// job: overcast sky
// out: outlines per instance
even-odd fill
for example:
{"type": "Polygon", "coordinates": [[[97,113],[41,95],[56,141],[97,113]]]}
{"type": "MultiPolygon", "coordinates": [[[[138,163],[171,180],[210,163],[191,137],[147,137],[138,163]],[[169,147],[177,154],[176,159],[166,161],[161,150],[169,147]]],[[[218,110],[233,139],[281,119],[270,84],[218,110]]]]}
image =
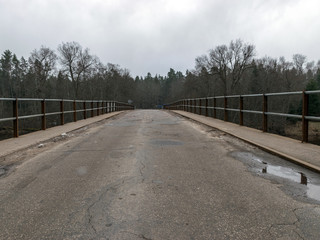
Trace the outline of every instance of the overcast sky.
{"type": "Polygon", "coordinates": [[[194,67],[194,59],[218,45],[227,44],[232,40],[239,38],[256,46],[258,57],[268,56],[275,57],[285,56],[289,60],[293,54],[300,53],[307,56],[308,61],[320,59],[320,0],[314,0],[0,0],[0,52],[9,49],[19,57],[23,56],[27,58],[32,50],[39,49],[42,45],[56,50],[58,45],[63,42],[75,41],[86,47],[104,63],[114,63],[130,70],[132,76],[144,76],[149,72],[153,75],[157,74],[166,75],[170,67],[183,72],[194,67]]]}

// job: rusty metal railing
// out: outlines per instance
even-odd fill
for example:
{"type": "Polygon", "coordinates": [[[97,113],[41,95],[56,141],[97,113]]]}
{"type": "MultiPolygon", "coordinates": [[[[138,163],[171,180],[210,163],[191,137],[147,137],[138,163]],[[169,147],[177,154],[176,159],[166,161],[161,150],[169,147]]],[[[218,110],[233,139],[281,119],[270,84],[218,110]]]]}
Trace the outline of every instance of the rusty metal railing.
{"type": "Polygon", "coordinates": [[[48,99],[26,98],[0,98],[0,101],[12,101],[12,117],[0,118],[0,122],[13,121],[13,136],[18,138],[19,134],[19,120],[33,118],[41,118],[41,129],[45,131],[47,124],[47,117],[54,115],[60,115],[60,125],[64,125],[65,121],[65,114],[73,114],[73,121],[76,122],[77,120],[77,113],[83,112],[83,119],[87,119],[88,117],[92,117],[107,113],[125,110],[133,110],[134,106],[126,103],[114,101],[96,100],[89,101],[87,100],[80,100],[58,99],[48,99]],[[41,113],[30,115],[19,115],[19,103],[28,101],[32,101],[41,102],[41,113]],[[46,112],[46,106],[48,102],[54,102],[59,105],[60,111],[56,112],[46,112]],[[68,102],[72,103],[72,110],[65,111],[64,105],[68,102]],[[82,108],[77,108],[77,104],[82,105],[82,108]]]}
{"type": "Polygon", "coordinates": [[[201,115],[209,116],[208,111],[210,108],[213,112],[213,118],[217,118],[217,110],[223,111],[224,115],[223,120],[228,122],[228,112],[232,111],[239,113],[239,125],[243,126],[244,122],[244,113],[253,114],[257,114],[262,115],[262,128],[263,132],[268,132],[268,116],[275,116],[293,118],[302,120],[302,142],[308,142],[308,137],[309,121],[320,121],[320,116],[309,116],[309,96],[313,94],[320,94],[320,90],[315,90],[313,91],[307,91],[285,92],[276,93],[256,94],[235,95],[227,96],[221,96],[202,98],[184,99],[168,104],[164,105],[164,109],[175,110],[180,110],[187,111],[193,113],[197,113],[201,115]],[[298,95],[302,96],[302,115],[284,113],[274,112],[268,111],[268,101],[269,97],[278,96],[286,96],[289,95],[298,95]],[[261,110],[244,109],[244,99],[253,97],[262,98],[262,103],[261,110]],[[228,99],[232,98],[237,98],[239,108],[228,108],[228,99]],[[217,99],[223,99],[223,107],[217,107],[217,99]],[[213,100],[213,104],[209,105],[209,100],[213,100]]]}

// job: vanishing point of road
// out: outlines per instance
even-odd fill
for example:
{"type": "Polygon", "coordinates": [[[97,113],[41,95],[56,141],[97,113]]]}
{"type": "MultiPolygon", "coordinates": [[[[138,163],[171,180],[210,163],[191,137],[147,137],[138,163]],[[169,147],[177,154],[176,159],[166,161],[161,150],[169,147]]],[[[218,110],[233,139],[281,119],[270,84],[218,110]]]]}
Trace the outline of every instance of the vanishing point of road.
{"type": "Polygon", "coordinates": [[[24,160],[15,165],[9,173],[0,178],[0,239],[167,239],[320,239],[320,209],[319,202],[306,197],[302,194],[305,186],[280,179],[276,177],[263,177],[260,169],[255,171],[255,166],[282,160],[221,132],[198,124],[167,111],[149,110],[138,110],[126,112],[88,128],[76,131],[72,137],[58,140],[37,153],[25,151],[24,160]],[[254,163],[253,159],[263,159],[254,163]]]}

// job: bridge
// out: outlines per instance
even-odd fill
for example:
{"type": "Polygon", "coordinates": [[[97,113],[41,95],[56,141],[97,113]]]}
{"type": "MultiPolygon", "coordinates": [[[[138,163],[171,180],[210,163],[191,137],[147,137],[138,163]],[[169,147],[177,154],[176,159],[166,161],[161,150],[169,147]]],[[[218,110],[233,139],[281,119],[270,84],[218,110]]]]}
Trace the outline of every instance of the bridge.
{"type": "MultiPolygon", "coordinates": [[[[224,114],[235,109],[227,104],[224,97],[225,106],[210,104],[210,99],[186,99],[167,105],[168,110],[127,110],[133,106],[118,103],[117,109],[114,104],[85,105],[81,102],[70,110],[53,112],[61,119],[62,114],[71,114],[71,121],[47,129],[48,111],[42,106],[41,115],[33,117],[41,118],[40,125],[47,130],[34,132],[0,142],[0,209],[0,239],[319,239],[320,235],[320,177],[320,147],[306,142],[274,134],[225,121],[231,114],[222,120],[213,117],[216,109],[224,114]]],[[[16,124],[18,133],[20,114],[5,119],[16,124]]],[[[309,116],[306,111],[300,119],[316,121],[316,116],[309,116]]],[[[266,108],[261,114],[268,116],[266,108]]],[[[240,113],[247,110],[240,106],[240,113]]]]}

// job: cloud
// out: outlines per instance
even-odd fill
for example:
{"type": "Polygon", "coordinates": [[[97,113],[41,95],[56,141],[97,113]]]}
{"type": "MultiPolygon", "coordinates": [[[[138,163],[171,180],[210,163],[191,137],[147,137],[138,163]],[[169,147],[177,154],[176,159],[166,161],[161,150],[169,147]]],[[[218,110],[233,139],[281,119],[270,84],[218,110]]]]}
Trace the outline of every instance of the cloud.
{"type": "Polygon", "coordinates": [[[269,55],[273,57],[284,56],[289,59],[295,53],[301,53],[308,56],[310,60],[318,60],[320,55],[320,49],[318,49],[320,20],[317,11],[320,7],[320,3],[316,0],[246,0],[242,1],[226,0],[95,0],[88,1],[80,0],[14,0],[8,1],[0,0],[1,7],[0,12],[0,52],[9,49],[19,56],[28,57],[31,51],[44,45],[54,49],[62,42],[73,41],[79,42],[83,47],[87,47],[105,63],[110,62],[118,64],[131,70],[132,75],[144,75],[148,72],[165,75],[170,67],[182,71],[193,68],[195,57],[205,53],[211,48],[221,44],[227,44],[232,40],[238,38],[256,45],[259,56],[269,55]]]}

